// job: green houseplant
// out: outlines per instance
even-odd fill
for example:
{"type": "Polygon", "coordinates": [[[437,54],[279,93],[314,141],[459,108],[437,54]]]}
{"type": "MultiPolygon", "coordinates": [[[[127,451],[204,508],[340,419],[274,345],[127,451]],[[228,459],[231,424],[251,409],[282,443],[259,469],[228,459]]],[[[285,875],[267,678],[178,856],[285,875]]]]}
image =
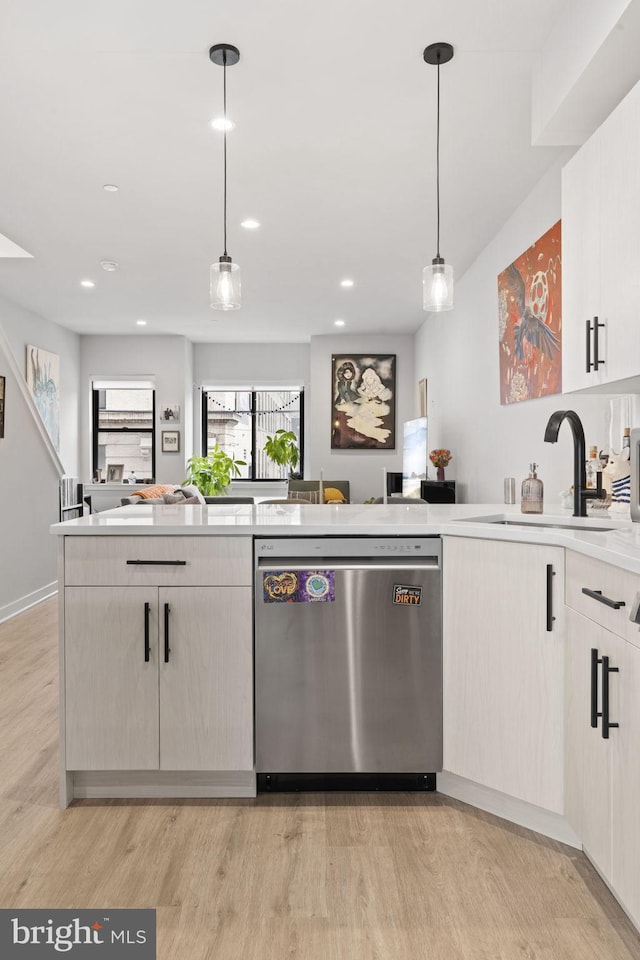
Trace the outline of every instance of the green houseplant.
{"type": "Polygon", "coordinates": [[[263,449],[269,458],[278,465],[289,467],[290,476],[293,477],[293,472],[298,464],[300,459],[296,436],[293,432],[282,429],[278,429],[273,436],[267,435],[267,439],[263,449]]]}
{"type": "Polygon", "coordinates": [[[183,482],[195,485],[203,496],[220,496],[227,490],[233,477],[241,476],[240,466],[246,465],[246,461],[238,460],[221,449],[216,443],[210,454],[204,457],[193,456],[187,461],[188,474],[183,482]]]}

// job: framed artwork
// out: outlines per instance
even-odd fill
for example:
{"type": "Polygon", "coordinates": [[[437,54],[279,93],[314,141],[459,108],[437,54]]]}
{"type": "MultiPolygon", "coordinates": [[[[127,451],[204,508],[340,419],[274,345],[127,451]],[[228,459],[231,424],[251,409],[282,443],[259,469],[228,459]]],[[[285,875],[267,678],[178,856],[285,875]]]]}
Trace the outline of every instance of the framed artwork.
{"type": "Polygon", "coordinates": [[[26,381],[46,430],[56,451],[60,451],[60,387],[59,356],[32,345],[26,345],[26,381]]]}
{"type": "Polygon", "coordinates": [[[107,467],[107,482],[122,482],[124,470],[124,464],[109,464],[107,467]]]}
{"type": "Polygon", "coordinates": [[[4,427],[5,405],[5,396],[6,380],[5,376],[0,376],[0,438],[4,438],[4,427]]]}
{"type": "Polygon", "coordinates": [[[420,379],[418,382],[418,411],[419,417],[427,417],[427,401],[428,397],[427,384],[427,379],[420,379]]]}
{"type": "Polygon", "coordinates": [[[332,359],[332,416],[331,449],[395,449],[395,418],[396,394],[395,355],[333,354],[332,359]]]}
{"type": "Polygon", "coordinates": [[[160,419],[162,423],[171,424],[175,424],[180,423],[180,406],[177,404],[164,404],[160,406],[160,419]]]}
{"type": "Polygon", "coordinates": [[[555,225],[505,269],[498,277],[500,379],[500,401],[503,405],[560,393],[562,389],[561,284],[561,220],[555,225]]]}
{"type": "Polygon", "coordinates": [[[180,451],[180,432],[172,430],[163,430],[161,437],[161,449],[163,453],[178,452],[180,451]]]}

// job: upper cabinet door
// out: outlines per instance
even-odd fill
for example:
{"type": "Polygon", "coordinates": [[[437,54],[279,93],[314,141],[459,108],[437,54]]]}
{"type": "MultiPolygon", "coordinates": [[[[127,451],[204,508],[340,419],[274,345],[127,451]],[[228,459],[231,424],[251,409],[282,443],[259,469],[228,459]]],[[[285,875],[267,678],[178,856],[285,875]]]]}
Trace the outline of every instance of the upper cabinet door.
{"type": "MultiPolygon", "coordinates": [[[[600,192],[601,184],[600,169],[601,141],[600,130],[596,132],[564,167],[562,174],[562,357],[563,392],[586,388],[601,381],[603,367],[587,369],[587,337],[592,363],[594,359],[594,332],[587,329],[587,322],[593,327],[594,317],[600,317],[601,309],[600,261],[601,257],[600,192]]],[[[603,354],[603,331],[600,327],[599,353],[603,354]]]]}
{"type": "Polygon", "coordinates": [[[640,85],[636,85],[601,128],[601,256],[601,309],[605,322],[605,350],[604,383],[640,375],[640,85]]]}

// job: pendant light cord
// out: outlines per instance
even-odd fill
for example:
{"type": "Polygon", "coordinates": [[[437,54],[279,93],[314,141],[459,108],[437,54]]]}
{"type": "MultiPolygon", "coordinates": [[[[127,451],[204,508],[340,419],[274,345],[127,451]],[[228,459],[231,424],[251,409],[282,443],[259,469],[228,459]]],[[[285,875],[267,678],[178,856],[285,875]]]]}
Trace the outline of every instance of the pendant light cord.
{"type": "Polygon", "coordinates": [[[440,233],[440,54],[438,54],[437,73],[437,174],[436,178],[437,190],[437,258],[440,259],[440,249],[439,245],[440,233]]]}
{"type": "Polygon", "coordinates": [[[226,93],[226,76],[227,56],[226,49],[223,53],[223,104],[224,128],[223,135],[224,175],[224,256],[228,257],[227,248],[227,116],[226,93]]]}

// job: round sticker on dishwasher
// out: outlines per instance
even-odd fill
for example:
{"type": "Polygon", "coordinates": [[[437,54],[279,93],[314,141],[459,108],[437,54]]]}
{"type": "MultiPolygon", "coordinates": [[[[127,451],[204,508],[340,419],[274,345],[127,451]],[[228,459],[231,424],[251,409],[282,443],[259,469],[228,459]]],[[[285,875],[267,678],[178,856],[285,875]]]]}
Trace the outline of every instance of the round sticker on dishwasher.
{"type": "Polygon", "coordinates": [[[327,570],[317,570],[315,571],[305,571],[300,573],[300,581],[301,591],[303,595],[300,599],[304,602],[307,601],[327,601],[332,602],[335,598],[335,576],[333,571],[327,570]]]}
{"type": "Polygon", "coordinates": [[[321,574],[315,574],[307,580],[306,586],[308,593],[315,598],[319,598],[326,595],[329,590],[329,582],[327,577],[321,574]]]}

